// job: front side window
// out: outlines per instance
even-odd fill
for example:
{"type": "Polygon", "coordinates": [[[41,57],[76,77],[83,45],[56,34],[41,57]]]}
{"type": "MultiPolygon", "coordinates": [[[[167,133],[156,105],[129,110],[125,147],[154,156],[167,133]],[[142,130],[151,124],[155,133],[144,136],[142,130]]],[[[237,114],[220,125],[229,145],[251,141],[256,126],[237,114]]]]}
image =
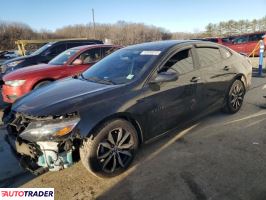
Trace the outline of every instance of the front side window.
{"type": "Polygon", "coordinates": [[[142,74],[146,70],[149,68],[160,53],[160,51],[148,51],[133,49],[121,49],[104,58],[100,61],[84,72],[82,75],[83,78],[93,82],[93,81],[97,82],[113,84],[122,84],[130,82],[134,80],[142,74]]]}
{"type": "Polygon", "coordinates": [[[70,57],[71,57],[79,51],[77,50],[67,50],[63,52],[54,58],[49,62],[49,64],[56,65],[62,65],[66,64],[70,57]]]}
{"type": "Polygon", "coordinates": [[[57,45],[53,47],[49,50],[48,49],[49,55],[57,55],[66,50],[66,44],[61,44],[57,45]]]}
{"type": "Polygon", "coordinates": [[[80,59],[82,63],[83,64],[87,64],[96,62],[100,60],[101,59],[101,55],[100,48],[93,48],[95,49],[91,49],[84,52],[77,57],[77,59],[80,59]]]}
{"type": "Polygon", "coordinates": [[[217,48],[201,47],[203,48],[196,48],[197,52],[199,58],[200,66],[206,66],[219,62],[221,59],[221,54],[219,49],[217,48]]]}
{"type": "Polygon", "coordinates": [[[165,72],[169,70],[169,69],[173,70],[179,74],[184,74],[189,72],[193,70],[194,69],[193,64],[192,53],[190,49],[186,49],[179,52],[174,55],[167,61],[159,72],[165,72]]]}
{"type": "Polygon", "coordinates": [[[31,54],[32,55],[37,55],[42,53],[52,46],[52,43],[48,43],[44,45],[31,54]]]}

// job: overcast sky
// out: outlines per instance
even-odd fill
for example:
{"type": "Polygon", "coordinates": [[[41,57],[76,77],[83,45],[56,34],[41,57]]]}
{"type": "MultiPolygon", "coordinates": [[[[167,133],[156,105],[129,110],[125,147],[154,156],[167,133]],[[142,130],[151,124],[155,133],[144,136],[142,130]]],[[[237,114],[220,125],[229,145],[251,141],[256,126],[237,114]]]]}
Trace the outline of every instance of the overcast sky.
{"type": "Polygon", "coordinates": [[[95,12],[95,21],[101,23],[114,23],[120,20],[131,22],[142,22],[146,24],[162,27],[173,32],[178,31],[191,32],[204,30],[205,26],[210,22],[215,23],[232,19],[236,20],[243,19],[256,19],[261,18],[266,15],[266,0],[257,0],[253,1],[247,0],[186,0],[182,1],[174,0],[2,0],[0,6],[0,20],[24,22],[36,30],[45,29],[52,31],[63,26],[77,24],[84,24],[92,22],[92,17],[91,9],[94,8],[95,12]]]}

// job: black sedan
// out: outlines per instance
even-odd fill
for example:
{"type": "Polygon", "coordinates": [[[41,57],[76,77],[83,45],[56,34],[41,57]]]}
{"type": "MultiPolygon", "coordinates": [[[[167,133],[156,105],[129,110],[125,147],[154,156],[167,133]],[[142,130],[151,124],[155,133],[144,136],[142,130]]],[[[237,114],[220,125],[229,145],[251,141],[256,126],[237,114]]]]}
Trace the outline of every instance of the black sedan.
{"type": "Polygon", "coordinates": [[[101,177],[108,177],[117,175],[124,171],[130,164],[139,145],[168,132],[184,122],[220,109],[228,113],[235,113],[240,110],[243,103],[245,93],[251,82],[252,66],[245,57],[223,46],[209,42],[197,41],[162,41],[135,45],[124,48],[108,56],[80,75],[65,79],[36,90],[25,96],[16,102],[4,119],[7,124],[10,145],[14,140],[14,145],[21,158],[22,165],[33,171],[44,169],[55,171],[70,167],[79,157],[87,169],[94,174],[101,177]]]}

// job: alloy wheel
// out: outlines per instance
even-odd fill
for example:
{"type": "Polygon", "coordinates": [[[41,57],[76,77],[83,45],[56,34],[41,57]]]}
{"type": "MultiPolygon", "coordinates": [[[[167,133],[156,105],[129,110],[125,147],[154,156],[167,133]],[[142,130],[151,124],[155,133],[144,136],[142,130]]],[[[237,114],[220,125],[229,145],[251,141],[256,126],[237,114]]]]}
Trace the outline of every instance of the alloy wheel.
{"type": "Polygon", "coordinates": [[[120,127],[109,131],[109,132],[107,136],[103,141],[99,143],[97,151],[97,158],[102,168],[102,170],[108,173],[113,173],[115,170],[127,167],[128,163],[129,164],[133,157],[132,153],[132,149],[134,145],[134,142],[132,134],[126,130],[120,127]]]}
{"type": "Polygon", "coordinates": [[[238,110],[241,106],[243,102],[244,96],[245,91],[244,90],[243,86],[239,84],[236,84],[232,90],[230,98],[230,102],[232,107],[236,110],[238,110]]]}

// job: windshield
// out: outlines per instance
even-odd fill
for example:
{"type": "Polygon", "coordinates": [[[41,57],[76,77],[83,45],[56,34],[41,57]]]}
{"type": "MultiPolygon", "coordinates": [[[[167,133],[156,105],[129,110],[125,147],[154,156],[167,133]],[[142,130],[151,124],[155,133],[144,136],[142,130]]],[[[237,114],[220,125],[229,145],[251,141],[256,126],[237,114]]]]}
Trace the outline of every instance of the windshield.
{"type": "Polygon", "coordinates": [[[146,70],[148,66],[152,64],[155,59],[160,53],[160,51],[148,51],[129,49],[122,49],[113,53],[97,63],[83,73],[82,76],[83,78],[88,80],[102,83],[117,84],[122,84],[127,83],[135,79],[146,70]]]}
{"type": "Polygon", "coordinates": [[[51,46],[52,46],[52,43],[48,43],[44,45],[37,50],[30,55],[37,55],[43,52],[51,46]]]}
{"type": "Polygon", "coordinates": [[[67,50],[63,52],[54,58],[49,62],[49,64],[56,65],[62,65],[66,64],[66,63],[69,59],[71,57],[79,51],[77,50],[67,50]]]}

